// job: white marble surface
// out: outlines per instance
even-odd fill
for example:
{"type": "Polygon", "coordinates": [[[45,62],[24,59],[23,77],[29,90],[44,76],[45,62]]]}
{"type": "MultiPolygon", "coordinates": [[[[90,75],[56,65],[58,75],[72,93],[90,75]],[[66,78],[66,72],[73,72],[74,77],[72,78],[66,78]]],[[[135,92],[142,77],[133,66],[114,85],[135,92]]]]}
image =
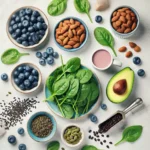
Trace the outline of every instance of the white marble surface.
{"type": "MultiPolygon", "coordinates": [[[[124,143],[116,147],[111,147],[111,150],[139,150],[143,149],[145,150],[149,150],[150,128],[149,129],[150,119],[150,90],[149,86],[150,82],[150,67],[149,63],[150,53],[149,47],[150,39],[150,19],[149,15],[150,5],[150,0],[110,0],[110,8],[103,12],[96,12],[94,9],[94,4],[96,0],[90,0],[92,8],[90,12],[94,23],[91,23],[86,15],[77,13],[73,5],[73,0],[68,0],[68,7],[66,11],[63,15],[56,17],[52,17],[48,15],[47,11],[47,7],[50,0],[6,0],[4,1],[0,0],[0,47],[1,45],[0,56],[3,52],[3,51],[11,47],[16,48],[22,52],[26,51],[25,50],[15,47],[8,38],[6,32],[6,23],[8,18],[12,11],[22,6],[29,5],[37,7],[43,10],[47,15],[49,20],[51,33],[49,43],[40,51],[44,51],[46,47],[51,46],[57,51],[62,54],[65,61],[72,57],[77,56],[81,58],[83,64],[85,64],[94,71],[97,75],[101,83],[102,87],[102,98],[104,102],[108,105],[108,110],[104,111],[99,108],[96,112],[96,114],[98,117],[100,123],[119,109],[123,109],[127,106],[137,97],[141,97],[144,101],[144,107],[137,109],[128,115],[125,122],[128,126],[140,124],[144,127],[143,133],[140,139],[135,143],[124,143]],[[105,90],[107,83],[112,76],[121,68],[114,67],[109,70],[105,72],[100,72],[94,69],[91,64],[91,60],[90,60],[92,52],[103,47],[97,43],[98,42],[94,39],[93,32],[95,27],[99,26],[103,26],[110,30],[109,18],[111,13],[113,9],[121,5],[129,5],[135,8],[138,12],[140,16],[141,20],[141,25],[137,34],[133,37],[129,39],[119,39],[114,34],[115,42],[115,47],[116,51],[121,45],[127,45],[129,48],[128,43],[130,41],[134,41],[139,44],[142,48],[142,53],[134,53],[134,56],[140,56],[143,62],[141,66],[136,66],[132,63],[132,59],[126,59],[124,54],[118,53],[118,58],[123,62],[123,67],[130,66],[136,73],[139,68],[143,68],[146,72],[146,77],[141,78],[135,75],[135,85],[133,91],[131,95],[125,103],[118,105],[112,103],[107,99],[105,90]],[[56,46],[52,37],[52,32],[54,28],[56,23],[62,18],[72,15],[78,17],[82,19],[87,25],[89,29],[90,34],[88,42],[84,48],[80,51],[73,53],[68,53],[61,50],[56,46]],[[100,25],[94,21],[95,16],[99,14],[102,15],[104,20],[100,25]]],[[[87,131],[90,128],[97,129],[97,124],[92,124],[88,118],[78,121],[69,121],[56,116],[49,109],[45,103],[41,102],[41,104],[37,106],[37,110],[33,110],[33,112],[24,119],[23,123],[26,133],[24,137],[20,137],[17,133],[17,129],[22,125],[19,124],[15,127],[10,129],[3,138],[0,138],[0,150],[18,150],[18,143],[25,143],[29,150],[46,150],[46,144],[40,143],[35,142],[28,136],[26,128],[26,124],[28,119],[32,113],[42,110],[48,111],[54,115],[56,119],[58,124],[57,135],[52,139],[60,141],[61,145],[67,149],[65,150],[77,150],[80,148],[71,148],[67,147],[61,142],[60,137],[60,133],[62,129],[66,124],[74,122],[80,125],[85,131],[85,140],[84,144],[92,144],[102,149],[106,147],[101,147],[100,144],[93,142],[88,140],[88,136],[87,131]],[[11,146],[7,141],[7,137],[12,134],[17,137],[17,145],[11,146]]],[[[14,90],[12,86],[10,80],[7,84],[0,80],[0,101],[4,98],[7,102],[11,101],[13,96],[18,96],[22,98],[27,97],[19,93],[14,90]],[[8,91],[12,91],[12,95],[6,98],[6,95],[8,91]]],[[[19,63],[28,61],[29,62],[34,63],[39,66],[43,74],[43,83],[50,72],[60,65],[60,61],[58,59],[55,65],[51,67],[47,65],[46,67],[42,67],[38,64],[38,60],[35,56],[35,52],[30,50],[30,56],[21,58],[19,63]]],[[[120,128],[122,127],[120,123],[118,126],[110,131],[111,139],[114,143],[120,140],[122,132],[120,128]]],[[[0,74],[4,72],[8,73],[10,77],[11,70],[16,66],[14,65],[7,66],[1,63],[0,62],[0,74]]],[[[44,97],[44,90],[38,94],[39,100],[43,101],[44,97]]],[[[108,47],[107,49],[111,51],[108,47]]]]}

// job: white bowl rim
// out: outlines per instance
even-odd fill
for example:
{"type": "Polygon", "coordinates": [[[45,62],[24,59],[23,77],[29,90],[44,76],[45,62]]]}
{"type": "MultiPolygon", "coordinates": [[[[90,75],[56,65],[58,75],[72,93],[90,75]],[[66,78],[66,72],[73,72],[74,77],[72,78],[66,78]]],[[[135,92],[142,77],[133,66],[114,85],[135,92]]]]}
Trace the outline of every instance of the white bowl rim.
{"type": "Polygon", "coordinates": [[[8,37],[12,43],[18,47],[26,49],[32,49],[37,47],[44,42],[48,35],[49,31],[49,25],[50,27],[48,19],[44,12],[40,9],[36,7],[32,6],[24,6],[22,7],[21,7],[13,11],[10,15],[7,21],[6,28],[6,32],[8,37]],[[30,9],[36,10],[43,16],[45,17],[43,18],[45,22],[47,25],[47,29],[44,36],[39,42],[40,43],[35,44],[32,46],[28,46],[26,47],[21,44],[17,43],[15,39],[12,38],[11,34],[10,34],[8,29],[9,27],[9,23],[12,16],[12,15],[22,9],[24,9],[25,8],[32,8],[30,9]]]}
{"type": "Polygon", "coordinates": [[[42,75],[40,70],[37,66],[33,64],[28,62],[23,62],[25,63],[21,63],[14,67],[11,73],[11,82],[14,88],[15,89],[19,92],[24,94],[28,94],[33,92],[37,90],[40,86],[42,82],[42,75]],[[35,87],[33,89],[24,91],[19,88],[14,82],[14,79],[13,74],[16,69],[17,68],[22,65],[25,65],[26,64],[34,68],[38,71],[39,75],[39,78],[38,85],[35,87]]]}

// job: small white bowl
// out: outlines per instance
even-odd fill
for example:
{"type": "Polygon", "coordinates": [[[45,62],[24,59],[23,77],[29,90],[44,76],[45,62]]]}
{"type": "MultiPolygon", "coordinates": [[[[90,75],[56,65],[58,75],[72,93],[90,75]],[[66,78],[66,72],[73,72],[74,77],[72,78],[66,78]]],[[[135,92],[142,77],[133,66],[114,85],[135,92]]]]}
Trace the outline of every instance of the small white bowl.
{"type": "Polygon", "coordinates": [[[71,124],[67,126],[62,130],[61,136],[61,140],[62,138],[63,143],[69,147],[75,148],[73,147],[79,147],[82,143],[84,139],[84,132],[83,131],[78,125],[74,124],[71,124]],[[67,143],[67,142],[64,138],[63,136],[66,130],[70,127],[75,127],[73,126],[80,128],[80,130],[82,134],[82,136],[79,142],[76,144],[75,145],[67,143]]]}
{"type": "Polygon", "coordinates": [[[47,16],[45,15],[43,11],[38,8],[31,6],[26,6],[19,8],[13,12],[11,14],[9,17],[8,22],[7,20],[6,31],[8,36],[12,43],[21,48],[28,49],[32,49],[37,47],[41,45],[46,39],[48,35],[49,31],[49,24],[47,16]],[[46,25],[47,23],[47,29],[44,36],[43,37],[39,42],[39,43],[36,44],[32,46],[27,46],[27,47],[22,45],[22,44],[17,43],[15,39],[12,38],[11,33],[10,35],[8,28],[9,30],[9,25],[12,15],[19,11],[19,10],[24,9],[26,8],[32,8],[30,9],[38,11],[43,18],[45,22],[46,25]]]}
{"type": "Polygon", "coordinates": [[[31,93],[37,90],[40,86],[42,82],[42,76],[41,72],[37,66],[31,63],[22,63],[18,65],[12,70],[11,75],[11,82],[14,88],[19,92],[25,94],[31,93]],[[38,85],[35,87],[33,89],[24,91],[19,88],[14,81],[14,75],[13,74],[17,67],[18,69],[19,66],[23,66],[21,65],[28,65],[37,70],[39,75],[38,85]]]}

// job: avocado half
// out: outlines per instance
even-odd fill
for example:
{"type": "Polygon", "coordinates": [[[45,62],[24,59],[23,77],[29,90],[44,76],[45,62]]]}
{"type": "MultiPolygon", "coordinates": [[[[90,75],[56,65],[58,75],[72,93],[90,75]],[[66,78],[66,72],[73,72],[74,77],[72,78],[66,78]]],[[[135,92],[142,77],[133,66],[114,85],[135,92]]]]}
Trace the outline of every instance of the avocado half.
{"type": "Polygon", "coordinates": [[[133,86],[134,82],[134,71],[129,67],[128,67],[124,68],[124,69],[120,71],[111,78],[107,85],[106,93],[109,100],[114,103],[120,103],[126,100],[129,96],[132,91],[133,86]],[[120,95],[116,94],[113,89],[114,84],[120,80],[123,80],[121,79],[126,79],[127,84],[127,88],[124,94],[120,95]]]}

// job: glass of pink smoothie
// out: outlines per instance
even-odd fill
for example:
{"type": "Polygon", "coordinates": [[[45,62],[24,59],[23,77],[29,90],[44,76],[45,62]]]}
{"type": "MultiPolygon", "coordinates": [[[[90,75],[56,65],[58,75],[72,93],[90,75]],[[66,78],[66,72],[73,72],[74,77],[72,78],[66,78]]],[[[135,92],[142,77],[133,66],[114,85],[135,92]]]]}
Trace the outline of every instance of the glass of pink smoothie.
{"type": "Polygon", "coordinates": [[[113,57],[110,53],[109,51],[102,49],[95,51],[92,56],[92,62],[94,67],[99,70],[104,70],[108,69],[111,65],[115,65],[121,67],[122,65],[122,63],[114,58],[113,57]]]}

